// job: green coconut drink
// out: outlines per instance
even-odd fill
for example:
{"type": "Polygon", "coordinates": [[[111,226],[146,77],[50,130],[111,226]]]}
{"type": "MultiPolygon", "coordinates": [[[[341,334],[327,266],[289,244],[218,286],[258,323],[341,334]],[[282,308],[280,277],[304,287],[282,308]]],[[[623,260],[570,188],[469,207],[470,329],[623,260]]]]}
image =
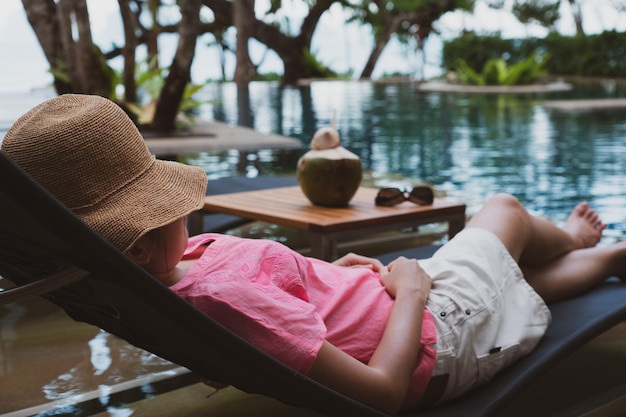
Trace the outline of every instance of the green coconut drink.
{"type": "Polygon", "coordinates": [[[311,149],[299,159],[297,166],[297,177],[300,187],[307,198],[315,205],[330,207],[342,207],[347,206],[359,187],[362,179],[362,165],[359,157],[341,146],[339,134],[336,129],[327,127],[317,130],[311,142],[311,149]]]}

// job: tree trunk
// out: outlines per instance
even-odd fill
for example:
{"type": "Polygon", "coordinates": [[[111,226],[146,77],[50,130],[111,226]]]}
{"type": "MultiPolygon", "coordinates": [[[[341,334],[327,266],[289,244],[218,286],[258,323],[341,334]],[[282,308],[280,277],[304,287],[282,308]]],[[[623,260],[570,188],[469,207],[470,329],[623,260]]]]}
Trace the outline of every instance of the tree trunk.
{"type": "Polygon", "coordinates": [[[110,78],[102,54],[93,43],[89,23],[89,16],[85,0],[61,0],[57,3],[53,0],[22,0],[28,19],[37,37],[55,77],[55,87],[58,94],[73,92],[88,94],[93,94],[109,97],[111,92],[110,78]],[[73,35],[73,27],[76,27],[77,40],[73,35]]]}
{"type": "Polygon", "coordinates": [[[171,131],[176,129],[176,119],[183,97],[185,89],[191,78],[190,72],[193,61],[200,24],[199,14],[202,0],[179,0],[182,18],[179,27],[179,38],[176,52],[157,104],[152,128],[157,131],[171,131]]]}
{"type": "Polygon", "coordinates": [[[236,65],[234,77],[235,83],[239,86],[247,85],[255,77],[256,69],[251,60],[249,54],[249,42],[251,35],[251,29],[254,19],[254,0],[234,0],[233,5],[233,21],[237,32],[236,51],[236,65]]]}
{"type": "Polygon", "coordinates": [[[152,22],[151,27],[146,30],[146,44],[148,61],[151,66],[150,69],[159,69],[158,54],[158,36],[159,32],[158,11],[161,4],[161,0],[148,0],[148,7],[152,22]]]}
{"type": "MultiPolygon", "coordinates": [[[[252,22],[251,35],[279,55],[284,65],[283,84],[295,84],[301,77],[311,77],[320,75],[307,63],[306,54],[310,49],[312,36],[322,15],[336,0],[317,0],[311,7],[300,28],[300,34],[294,37],[282,33],[279,28],[274,25],[266,23],[254,18],[252,22]]],[[[232,22],[234,13],[232,2],[225,0],[203,0],[203,4],[210,8],[221,22],[232,22]]]]}
{"type": "Polygon", "coordinates": [[[378,60],[382,54],[382,53],[392,36],[397,30],[401,21],[401,18],[393,18],[385,27],[385,31],[380,33],[376,38],[374,47],[359,78],[362,80],[370,79],[378,60]]]}
{"type": "Polygon", "coordinates": [[[418,40],[418,49],[432,31],[432,24],[445,13],[453,10],[458,7],[457,0],[440,0],[436,2],[427,2],[422,6],[412,11],[393,15],[384,11],[384,3],[377,3],[384,19],[384,30],[376,37],[374,48],[361,74],[360,79],[370,79],[376,64],[392,35],[402,27],[411,28],[415,28],[415,35],[418,40]]]}
{"type": "Polygon", "coordinates": [[[307,75],[307,70],[304,61],[302,49],[295,46],[288,48],[281,53],[280,57],[283,62],[283,75],[282,82],[286,85],[296,85],[299,79],[311,77],[314,75],[307,75]]]}
{"type": "Polygon", "coordinates": [[[88,94],[94,94],[109,98],[113,95],[110,73],[101,52],[93,42],[91,32],[89,15],[87,7],[86,0],[75,0],[75,9],[76,21],[78,29],[77,52],[77,65],[79,69],[81,83],[83,87],[83,91],[88,94]]]}
{"type": "Polygon", "coordinates": [[[58,2],[62,15],[61,20],[63,24],[62,34],[65,46],[66,60],[71,66],[72,83],[74,92],[98,95],[109,98],[112,93],[110,76],[107,72],[106,64],[99,49],[93,43],[86,0],[62,0],[58,2]],[[77,39],[72,36],[72,28],[75,24],[77,39]]]}
{"type": "Polygon", "coordinates": [[[135,55],[137,43],[136,38],[136,32],[137,28],[134,15],[130,5],[130,0],[118,0],[124,29],[125,43],[122,52],[124,60],[123,73],[124,100],[129,103],[136,103],[138,99],[135,75],[136,62],[135,55]]]}
{"type": "Polygon", "coordinates": [[[27,18],[36,36],[44,54],[50,66],[51,71],[54,77],[54,86],[58,94],[68,93],[72,91],[71,80],[59,76],[59,74],[67,74],[67,69],[63,63],[65,59],[61,39],[57,9],[54,0],[22,0],[23,7],[27,16],[27,18]]]}
{"type": "Polygon", "coordinates": [[[60,32],[60,40],[62,47],[62,56],[60,58],[65,65],[66,71],[71,83],[72,92],[82,92],[82,86],[80,82],[80,76],[77,63],[76,50],[72,33],[72,14],[73,4],[67,0],[60,0],[57,4],[57,10],[60,32]]]}
{"type": "Polygon", "coordinates": [[[576,0],[568,0],[573,16],[575,22],[576,30],[577,35],[584,35],[584,32],[582,20],[582,14],[581,10],[580,5],[576,0]]]}

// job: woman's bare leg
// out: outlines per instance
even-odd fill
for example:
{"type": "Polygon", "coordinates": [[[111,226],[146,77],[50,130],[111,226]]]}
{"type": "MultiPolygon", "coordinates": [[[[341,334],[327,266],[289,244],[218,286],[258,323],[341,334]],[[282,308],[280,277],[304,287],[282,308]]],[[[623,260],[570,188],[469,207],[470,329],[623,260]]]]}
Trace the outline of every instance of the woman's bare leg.
{"type": "Polygon", "coordinates": [[[600,220],[596,212],[590,209],[586,203],[579,204],[570,215],[563,229],[544,219],[531,215],[514,196],[503,194],[498,194],[488,201],[485,205],[468,223],[467,227],[479,227],[490,231],[498,236],[515,260],[521,263],[531,265],[539,265],[571,251],[577,249],[595,246],[599,241],[605,226],[600,220]]]}
{"type": "Polygon", "coordinates": [[[514,196],[502,194],[494,197],[472,218],[467,227],[479,227],[490,231],[497,235],[523,270],[527,280],[547,302],[579,294],[611,275],[622,276],[626,265],[626,243],[603,248],[592,248],[598,243],[605,227],[594,210],[590,209],[586,203],[581,203],[575,207],[562,229],[543,219],[530,215],[514,196]]]}
{"type": "Polygon", "coordinates": [[[546,302],[552,302],[579,295],[599,284],[611,276],[616,276],[626,283],[626,240],[607,246],[575,250],[557,258],[543,265],[535,266],[520,265],[526,279],[529,283],[546,302]]]}

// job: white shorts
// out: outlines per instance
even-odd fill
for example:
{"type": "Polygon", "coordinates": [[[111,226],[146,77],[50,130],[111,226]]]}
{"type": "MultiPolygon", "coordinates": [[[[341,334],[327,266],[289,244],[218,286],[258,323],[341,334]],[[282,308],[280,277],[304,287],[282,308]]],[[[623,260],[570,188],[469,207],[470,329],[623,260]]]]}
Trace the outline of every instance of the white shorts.
{"type": "Polygon", "coordinates": [[[420,261],[421,266],[433,279],[432,288],[426,306],[434,316],[437,333],[437,357],[433,376],[448,374],[448,381],[441,400],[447,400],[460,395],[488,381],[500,370],[530,352],[543,336],[551,319],[551,313],[541,298],[525,280],[519,267],[500,240],[492,233],[480,228],[466,228],[434,254],[432,258],[420,261]]]}

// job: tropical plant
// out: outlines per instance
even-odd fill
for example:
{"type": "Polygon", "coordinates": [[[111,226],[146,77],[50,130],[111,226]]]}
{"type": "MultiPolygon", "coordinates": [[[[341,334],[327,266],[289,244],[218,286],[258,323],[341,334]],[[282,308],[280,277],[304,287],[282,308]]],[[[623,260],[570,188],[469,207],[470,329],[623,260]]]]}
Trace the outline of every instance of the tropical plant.
{"type": "Polygon", "coordinates": [[[442,53],[442,62],[446,72],[459,72],[459,59],[463,59],[465,63],[477,73],[481,73],[487,62],[491,59],[503,58],[509,66],[524,60],[536,51],[543,56],[549,54],[550,59],[545,62],[545,71],[552,76],[615,77],[626,78],[626,33],[614,31],[607,31],[599,34],[582,36],[564,36],[554,33],[542,38],[504,39],[497,35],[490,36],[467,33],[457,38],[445,42],[442,53]]]}
{"type": "Polygon", "coordinates": [[[522,61],[509,66],[503,58],[493,58],[488,60],[480,73],[471,68],[463,58],[458,59],[456,68],[454,72],[460,83],[474,85],[502,85],[506,86],[517,85],[530,84],[536,81],[547,72],[545,70],[545,65],[550,56],[547,53],[540,57],[538,53],[534,52],[528,57],[522,61]]]}
{"type": "Polygon", "coordinates": [[[307,64],[306,67],[310,73],[310,75],[316,74],[321,77],[326,78],[334,78],[338,76],[338,74],[332,70],[326,65],[319,61],[315,53],[307,49],[303,50],[304,57],[303,61],[307,64]]]}
{"type": "MultiPolygon", "coordinates": [[[[139,63],[135,72],[136,76],[136,85],[138,92],[138,102],[129,102],[125,100],[117,94],[118,88],[114,89],[116,96],[114,100],[120,103],[130,111],[136,118],[137,123],[140,127],[149,128],[153,122],[158,101],[168,73],[167,69],[156,66],[153,61],[159,57],[153,57],[152,60],[139,63]]],[[[179,114],[176,119],[177,125],[177,129],[182,129],[187,128],[193,125],[195,111],[204,103],[195,99],[194,95],[204,87],[204,84],[198,84],[188,83],[185,87],[179,109],[179,114]]],[[[115,80],[122,86],[122,73],[116,72],[115,80]]]]}

